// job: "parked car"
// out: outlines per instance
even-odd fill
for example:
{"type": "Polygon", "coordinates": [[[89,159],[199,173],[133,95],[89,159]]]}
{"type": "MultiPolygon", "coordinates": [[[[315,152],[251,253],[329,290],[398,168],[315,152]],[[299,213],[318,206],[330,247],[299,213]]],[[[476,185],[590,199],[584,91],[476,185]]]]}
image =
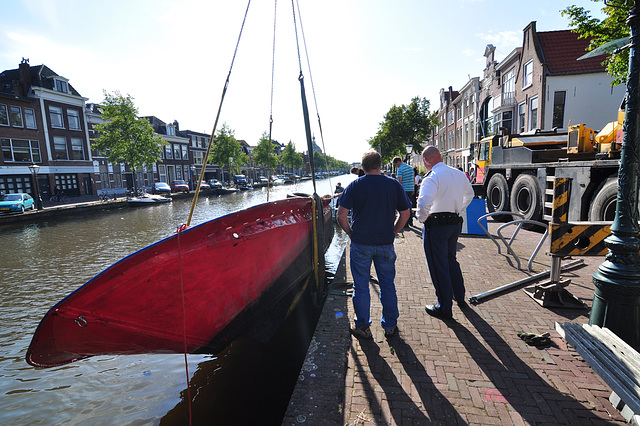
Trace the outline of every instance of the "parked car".
{"type": "Polygon", "coordinates": [[[200,186],[200,190],[209,189],[212,187],[206,182],[204,181],[201,181],[200,186]]]}
{"type": "Polygon", "coordinates": [[[236,185],[241,186],[245,186],[248,184],[246,176],[241,174],[237,174],[239,175],[235,175],[235,179],[236,185]]]}
{"type": "Polygon", "coordinates": [[[173,191],[176,192],[180,192],[187,193],[190,189],[188,184],[183,180],[174,180],[173,183],[173,191]]]}
{"type": "Polygon", "coordinates": [[[155,182],[153,188],[152,193],[155,194],[163,194],[170,195],[171,193],[171,189],[169,185],[167,183],[163,182],[155,182]]]}
{"type": "Polygon", "coordinates": [[[216,179],[211,179],[209,182],[211,189],[220,189],[224,186],[216,179]]]}
{"type": "Polygon", "coordinates": [[[15,212],[22,212],[22,213],[26,210],[31,210],[35,209],[35,203],[33,198],[29,194],[25,193],[14,193],[12,194],[6,194],[0,203],[0,212],[4,213],[15,212]]]}

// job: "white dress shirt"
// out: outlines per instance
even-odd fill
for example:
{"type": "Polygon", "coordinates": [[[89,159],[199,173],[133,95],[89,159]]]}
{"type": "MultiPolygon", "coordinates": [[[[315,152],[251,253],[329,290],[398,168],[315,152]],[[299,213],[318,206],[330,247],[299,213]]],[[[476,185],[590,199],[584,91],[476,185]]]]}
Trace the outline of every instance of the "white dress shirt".
{"type": "Polygon", "coordinates": [[[417,207],[416,216],[419,222],[424,223],[429,215],[434,213],[445,212],[462,213],[471,202],[474,196],[474,192],[471,184],[464,173],[441,162],[439,162],[432,167],[431,173],[424,177],[421,184],[419,196],[417,200],[417,207]]]}

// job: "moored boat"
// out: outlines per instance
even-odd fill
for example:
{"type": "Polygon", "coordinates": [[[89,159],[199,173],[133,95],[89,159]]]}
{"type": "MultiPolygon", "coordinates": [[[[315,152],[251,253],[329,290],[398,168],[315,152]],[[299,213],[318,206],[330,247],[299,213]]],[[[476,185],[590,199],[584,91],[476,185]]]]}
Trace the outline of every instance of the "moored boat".
{"type": "Polygon", "coordinates": [[[305,292],[311,292],[316,300],[323,300],[325,295],[322,259],[333,233],[331,219],[330,198],[295,197],[256,206],[188,228],[128,256],[103,271],[50,309],[37,328],[26,356],[27,362],[34,366],[47,367],[57,366],[95,355],[158,353],[216,353],[239,335],[247,335],[257,339],[268,340],[305,292]]]}
{"type": "Polygon", "coordinates": [[[173,200],[169,197],[161,196],[161,195],[145,193],[141,195],[136,197],[131,197],[127,199],[128,205],[133,206],[142,206],[149,205],[160,204],[167,203],[173,200]]]}

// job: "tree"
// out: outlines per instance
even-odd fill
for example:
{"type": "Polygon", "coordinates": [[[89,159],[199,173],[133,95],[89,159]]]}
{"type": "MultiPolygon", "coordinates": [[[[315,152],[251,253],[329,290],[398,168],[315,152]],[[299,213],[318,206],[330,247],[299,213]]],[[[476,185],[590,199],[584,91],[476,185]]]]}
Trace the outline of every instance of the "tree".
{"type": "Polygon", "coordinates": [[[236,139],[233,132],[225,122],[220,130],[219,130],[214,141],[215,142],[210,154],[210,158],[211,162],[229,170],[229,183],[232,184],[232,175],[237,173],[240,169],[240,165],[245,164],[248,160],[248,156],[244,153],[240,144],[236,139]]]}
{"type": "Polygon", "coordinates": [[[268,173],[269,178],[271,176],[271,172],[276,166],[278,162],[278,156],[274,152],[274,145],[270,140],[266,131],[262,135],[256,147],[254,148],[253,153],[254,162],[266,168],[268,173]]]}
{"type": "Polygon", "coordinates": [[[384,164],[397,155],[406,156],[406,144],[413,144],[412,152],[421,152],[423,148],[423,142],[427,141],[433,127],[439,123],[436,117],[436,112],[429,112],[430,102],[424,98],[414,97],[409,105],[403,105],[399,106],[393,105],[384,117],[384,121],[380,123],[380,127],[376,135],[368,141],[370,146],[380,152],[384,164]]]}
{"type": "Polygon", "coordinates": [[[281,155],[281,160],[284,165],[290,168],[297,167],[301,167],[303,163],[303,159],[302,154],[295,151],[295,147],[292,141],[289,141],[281,155]]]}
{"type": "MultiPolygon", "coordinates": [[[[572,5],[561,11],[562,16],[568,15],[570,22],[570,27],[582,38],[592,37],[587,50],[592,50],[608,42],[623,38],[629,38],[630,30],[626,23],[629,7],[626,0],[609,0],[605,6],[601,9],[607,17],[602,20],[592,17],[590,11],[578,6],[572,5]]],[[[629,49],[622,49],[621,51],[607,56],[603,63],[609,74],[613,77],[612,85],[615,86],[621,83],[626,83],[629,63],[629,49]]],[[[591,0],[597,3],[603,0],[591,0]]]]}
{"type": "Polygon", "coordinates": [[[133,98],[129,95],[123,96],[117,91],[111,94],[104,91],[105,98],[101,106],[102,112],[102,118],[107,122],[98,124],[93,128],[98,135],[93,141],[92,148],[105,155],[110,163],[116,164],[123,163],[129,166],[133,173],[133,180],[134,190],[136,190],[136,171],[144,167],[151,168],[153,164],[161,159],[162,147],[168,143],[159,136],[154,136],[154,130],[146,119],[137,118],[138,110],[134,105],[133,98]]]}

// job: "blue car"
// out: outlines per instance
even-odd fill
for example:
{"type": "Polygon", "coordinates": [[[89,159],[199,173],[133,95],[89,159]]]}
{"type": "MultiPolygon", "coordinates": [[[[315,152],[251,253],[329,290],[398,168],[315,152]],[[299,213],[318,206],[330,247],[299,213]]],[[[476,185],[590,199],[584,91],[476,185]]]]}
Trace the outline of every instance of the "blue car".
{"type": "Polygon", "coordinates": [[[30,209],[31,210],[35,209],[35,203],[33,198],[29,194],[25,193],[14,193],[5,195],[3,199],[0,202],[0,213],[19,212],[23,212],[30,209]]]}

